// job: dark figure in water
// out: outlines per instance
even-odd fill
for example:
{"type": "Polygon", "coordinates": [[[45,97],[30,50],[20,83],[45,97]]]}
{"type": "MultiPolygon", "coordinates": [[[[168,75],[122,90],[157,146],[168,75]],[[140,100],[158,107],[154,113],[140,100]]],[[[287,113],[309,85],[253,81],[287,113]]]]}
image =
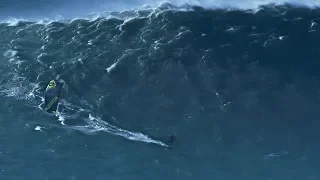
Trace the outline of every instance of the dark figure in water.
{"type": "Polygon", "coordinates": [[[168,144],[172,144],[176,139],[174,135],[172,133],[168,138],[167,142],[168,144]]]}

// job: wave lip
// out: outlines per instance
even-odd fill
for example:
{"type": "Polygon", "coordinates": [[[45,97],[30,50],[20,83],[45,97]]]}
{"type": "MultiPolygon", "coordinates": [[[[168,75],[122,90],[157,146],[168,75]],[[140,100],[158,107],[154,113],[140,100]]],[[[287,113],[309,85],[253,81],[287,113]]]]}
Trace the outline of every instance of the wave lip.
{"type": "Polygon", "coordinates": [[[259,6],[272,5],[285,5],[287,4],[299,6],[305,6],[311,8],[318,7],[320,4],[320,2],[316,0],[239,0],[189,0],[184,0],[180,1],[169,1],[168,3],[178,6],[180,6],[186,4],[193,6],[198,6],[206,8],[223,8],[221,9],[228,8],[237,8],[245,10],[250,9],[255,9],[261,7],[259,6]]]}
{"type": "Polygon", "coordinates": [[[141,0],[143,1],[123,2],[111,2],[105,3],[103,2],[99,4],[99,8],[93,9],[90,11],[81,11],[81,9],[85,9],[85,4],[81,7],[65,7],[60,10],[49,15],[43,12],[39,16],[35,17],[30,16],[27,14],[23,14],[16,17],[12,16],[6,18],[0,21],[0,24],[7,24],[10,26],[15,26],[23,22],[31,22],[41,24],[47,24],[51,22],[61,22],[65,21],[69,22],[75,19],[86,19],[95,20],[101,17],[108,18],[114,18],[112,14],[115,13],[133,12],[138,13],[144,11],[193,11],[196,9],[201,8],[205,10],[214,10],[218,9],[227,10],[251,10],[256,11],[265,7],[286,6],[303,7],[313,9],[318,9],[320,6],[320,0],[252,0],[185,0],[169,0],[163,1],[141,0]],[[74,14],[70,13],[70,8],[77,9],[78,12],[74,14]]]}

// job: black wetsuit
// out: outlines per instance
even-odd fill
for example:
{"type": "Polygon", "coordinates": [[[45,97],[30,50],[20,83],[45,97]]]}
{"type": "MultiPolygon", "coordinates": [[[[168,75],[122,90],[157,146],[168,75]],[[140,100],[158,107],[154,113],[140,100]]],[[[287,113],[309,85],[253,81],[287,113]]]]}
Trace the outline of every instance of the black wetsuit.
{"type": "Polygon", "coordinates": [[[172,133],[171,136],[168,137],[167,143],[171,144],[176,140],[174,135],[172,133]]]}

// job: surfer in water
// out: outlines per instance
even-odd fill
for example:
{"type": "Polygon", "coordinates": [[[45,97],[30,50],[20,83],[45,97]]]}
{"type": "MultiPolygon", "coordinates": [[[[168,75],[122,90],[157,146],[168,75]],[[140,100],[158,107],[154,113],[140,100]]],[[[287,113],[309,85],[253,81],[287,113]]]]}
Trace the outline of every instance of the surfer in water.
{"type": "Polygon", "coordinates": [[[168,144],[172,144],[176,139],[174,135],[172,133],[168,138],[167,142],[168,144]]]}

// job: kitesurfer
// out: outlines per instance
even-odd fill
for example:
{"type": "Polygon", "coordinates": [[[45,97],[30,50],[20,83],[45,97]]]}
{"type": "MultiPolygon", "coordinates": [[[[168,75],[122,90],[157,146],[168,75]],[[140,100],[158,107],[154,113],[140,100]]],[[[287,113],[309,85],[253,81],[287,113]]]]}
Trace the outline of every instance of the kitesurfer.
{"type": "Polygon", "coordinates": [[[63,83],[56,82],[55,80],[51,80],[48,84],[45,90],[44,95],[44,102],[45,108],[44,110],[51,113],[55,114],[57,109],[58,104],[63,83]]]}

